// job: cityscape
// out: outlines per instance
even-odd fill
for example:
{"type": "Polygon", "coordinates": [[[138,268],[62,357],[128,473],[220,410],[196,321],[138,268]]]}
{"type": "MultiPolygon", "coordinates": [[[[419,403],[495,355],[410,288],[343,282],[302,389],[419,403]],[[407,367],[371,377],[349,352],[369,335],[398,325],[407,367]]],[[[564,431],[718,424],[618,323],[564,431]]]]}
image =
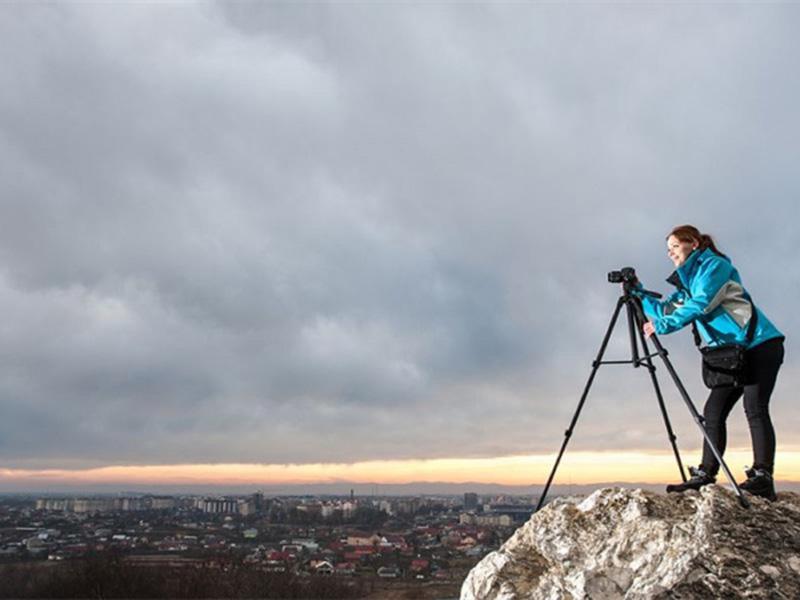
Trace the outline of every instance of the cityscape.
{"type": "MultiPolygon", "coordinates": [[[[533,512],[537,497],[467,493],[462,495],[356,496],[352,491],[346,496],[266,496],[260,492],[236,496],[120,494],[99,496],[41,496],[7,495],[0,498],[0,573],[0,597],[25,596],[32,574],[58,574],[66,568],[113,556],[119,567],[138,573],[190,573],[217,573],[222,580],[236,568],[270,581],[292,581],[299,586],[299,597],[351,597],[454,598],[467,572],[488,552],[497,549],[533,512]]],[[[115,570],[104,564],[103,571],[111,578],[115,570]]]]}

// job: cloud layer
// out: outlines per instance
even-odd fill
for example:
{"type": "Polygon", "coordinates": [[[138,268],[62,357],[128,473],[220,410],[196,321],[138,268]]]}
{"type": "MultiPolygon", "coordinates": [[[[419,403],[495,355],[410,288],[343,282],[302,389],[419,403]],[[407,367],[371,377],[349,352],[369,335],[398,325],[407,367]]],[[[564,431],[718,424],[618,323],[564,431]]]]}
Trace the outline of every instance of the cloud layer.
{"type": "MultiPolygon", "coordinates": [[[[796,167],[800,80],[792,60],[800,51],[800,8],[794,6],[454,5],[199,3],[165,5],[4,5],[0,15],[0,196],[0,453],[6,466],[84,467],[117,464],[240,462],[289,463],[524,454],[555,450],[574,409],[619,293],[604,281],[607,270],[634,263],[649,286],[666,292],[665,232],[687,221],[713,233],[738,266],[751,293],[790,340],[800,324],[794,306],[800,272],[796,260],[799,180],[796,167]]],[[[667,440],[644,372],[601,372],[573,444],[580,449],[663,449],[667,440]]],[[[800,445],[800,419],[789,398],[800,377],[790,350],[774,399],[779,444],[800,445]]],[[[688,332],[664,339],[697,402],[704,396],[688,332]]],[[[677,398],[671,398],[676,426],[695,447],[697,434],[677,398]]],[[[743,421],[732,424],[733,442],[748,443],[743,421]]],[[[610,352],[625,354],[627,339],[622,328],[610,352]]]]}

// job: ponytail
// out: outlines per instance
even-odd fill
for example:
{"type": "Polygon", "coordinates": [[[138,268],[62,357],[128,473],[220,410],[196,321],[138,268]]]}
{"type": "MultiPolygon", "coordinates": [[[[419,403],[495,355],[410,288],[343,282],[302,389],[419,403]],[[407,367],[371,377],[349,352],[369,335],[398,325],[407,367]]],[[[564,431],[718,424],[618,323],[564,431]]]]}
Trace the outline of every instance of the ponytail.
{"type": "Polygon", "coordinates": [[[674,228],[667,237],[674,236],[679,240],[683,242],[698,243],[698,249],[703,250],[710,248],[713,252],[722,257],[727,258],[716,246],[714,241],[710,234],[701,233],[697,228],[691,225],[682,225],[674,228]]]}

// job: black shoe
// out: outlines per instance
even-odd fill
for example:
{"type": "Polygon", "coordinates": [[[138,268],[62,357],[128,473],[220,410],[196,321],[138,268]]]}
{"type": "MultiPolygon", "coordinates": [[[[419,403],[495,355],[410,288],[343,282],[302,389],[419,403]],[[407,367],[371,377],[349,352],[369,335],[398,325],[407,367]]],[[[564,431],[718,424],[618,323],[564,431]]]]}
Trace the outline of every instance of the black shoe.
{"type": "Polygon", "coordinates": [[[763,497],[771,501],[777,500],[773,479],[771,474],[768,470],[759,468],[746,469],[746,474],[748,479],[739,485],[740,489],[757,496],[763,497]]]}
{"type": "Polygon", "coordinates": [[[666,491],[679,493],[689,490],[697,490],[706,485],[715,483],[716,478],[709,475],[701,468],[689,467],[689,471],[692,476],[688,481],[678,484],[672,484],[667,486],[666,491]]]}

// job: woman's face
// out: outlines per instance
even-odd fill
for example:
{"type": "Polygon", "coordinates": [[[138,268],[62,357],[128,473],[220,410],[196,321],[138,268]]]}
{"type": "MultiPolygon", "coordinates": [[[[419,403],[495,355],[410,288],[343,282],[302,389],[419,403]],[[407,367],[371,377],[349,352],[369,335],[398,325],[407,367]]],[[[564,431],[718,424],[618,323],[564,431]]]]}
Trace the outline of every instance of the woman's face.
{"type": "Polygon", "coordinates": [[[673,235],[670,235],[667,241],[668,256],[676,268],[680,267],[686,260],[693,250],[698,247],[698,242],[688,242],[682,241],[673,235]]]}

